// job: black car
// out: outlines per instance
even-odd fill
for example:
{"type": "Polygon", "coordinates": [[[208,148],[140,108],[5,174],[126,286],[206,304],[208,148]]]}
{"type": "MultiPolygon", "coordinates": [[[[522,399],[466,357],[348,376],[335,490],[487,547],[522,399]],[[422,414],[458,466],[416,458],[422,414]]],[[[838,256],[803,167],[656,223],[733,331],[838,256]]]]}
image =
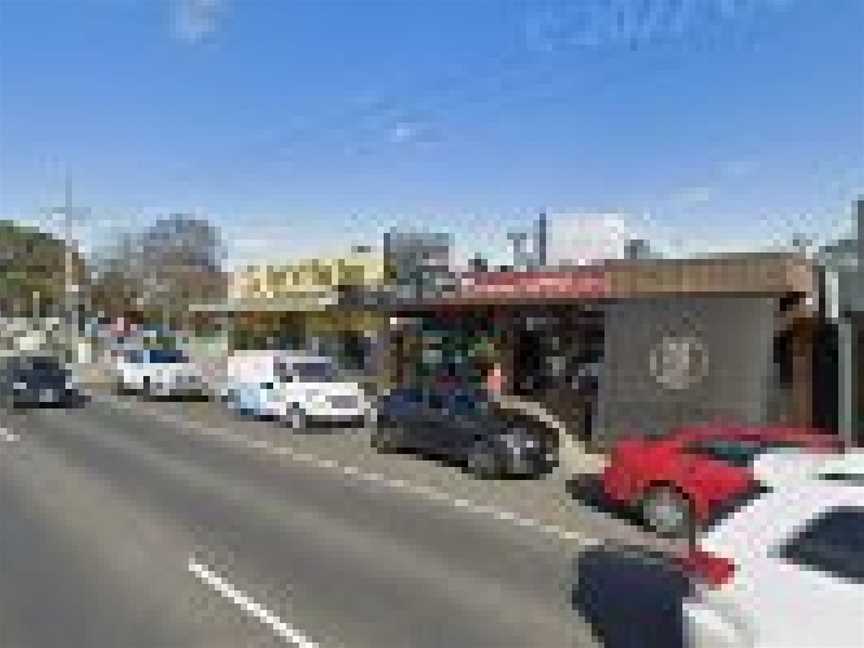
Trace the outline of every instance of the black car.
{"type": "Polygon", "coordinates": [[[7,359],[0,364],[0,404],[13,407],[66,406],[76,406],[84,403],[85,397],[75,384],[69,371],[60,360],[52,356],[18,356],[7,359]]]}
{"type": "Polygon", "coordinates": [[[558,464],[558,433],[547,425],[521,412],[508,409],[484,390],[468,388],[397,388],[381,397],[377,404],[372,442],[375,448],[382,452],[408,450],[466,466],[478,477],[491,477],[510,475],[534,476],[550,472],[558,464]]]}

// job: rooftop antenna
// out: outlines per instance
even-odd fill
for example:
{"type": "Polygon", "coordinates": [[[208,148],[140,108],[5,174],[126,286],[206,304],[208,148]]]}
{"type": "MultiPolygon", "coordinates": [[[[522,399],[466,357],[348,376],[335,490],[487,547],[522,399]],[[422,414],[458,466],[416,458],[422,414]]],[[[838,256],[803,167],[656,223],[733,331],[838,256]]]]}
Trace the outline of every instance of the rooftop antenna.
{"type": "Polygon", "coordinates": [[[547,229],[548,227],[546,209],[540,211],[537,223],[536,248],[536,261],[540,269],[546,268],[547,263],[547,229]]]}

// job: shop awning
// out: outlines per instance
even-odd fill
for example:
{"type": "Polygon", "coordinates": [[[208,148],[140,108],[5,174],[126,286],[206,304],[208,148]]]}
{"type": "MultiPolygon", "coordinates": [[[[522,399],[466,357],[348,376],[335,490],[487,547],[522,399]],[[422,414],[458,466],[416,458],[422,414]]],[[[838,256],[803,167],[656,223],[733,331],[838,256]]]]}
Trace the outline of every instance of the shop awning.
{"type": "Polygon", "coordinates": [[[319,296],[303,296],[268,299],[264,298],[256,299],[249,299],[229,300],[219,303],[192,304],[189,309],[191,312],[225,314],[256,312],[314,312],[323,311],[338,304],[338,298],[334,295],[319,296]]]}

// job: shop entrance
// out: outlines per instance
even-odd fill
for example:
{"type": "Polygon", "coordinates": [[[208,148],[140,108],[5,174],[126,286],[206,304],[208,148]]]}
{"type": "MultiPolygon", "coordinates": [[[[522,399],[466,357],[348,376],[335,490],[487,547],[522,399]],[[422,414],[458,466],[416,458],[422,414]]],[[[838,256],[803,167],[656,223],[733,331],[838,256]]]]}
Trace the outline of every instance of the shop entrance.
{"type": "Polygon", "coordinates": [[[838,432],[839,414],[838,392],[839,388],[839,342],[837,325],[824,322],[819,325],[814,333],[813,346],[813,425],[834,432],[838,432]]]}

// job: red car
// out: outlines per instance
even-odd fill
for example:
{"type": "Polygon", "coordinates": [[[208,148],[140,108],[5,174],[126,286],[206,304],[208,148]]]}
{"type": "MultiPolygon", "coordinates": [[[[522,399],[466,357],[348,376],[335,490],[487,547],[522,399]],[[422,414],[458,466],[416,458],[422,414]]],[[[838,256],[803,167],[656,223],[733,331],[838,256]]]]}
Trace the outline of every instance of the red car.
{"type": "Polygon", "coordinates": [[[679,428],[663,438],[623,439],[617,443],[602,477],[603,492],[612,502],[639,509],[646,524],[660,535],[682,538],[707,522],[717,513],[751,491],[758,485],[750,470],[752,460],[766,450],[785,448],[832,451],[842,451],[842,443],[829,433],[813,429],[782,427],[746,427],[705,425],[679,428]]]}

